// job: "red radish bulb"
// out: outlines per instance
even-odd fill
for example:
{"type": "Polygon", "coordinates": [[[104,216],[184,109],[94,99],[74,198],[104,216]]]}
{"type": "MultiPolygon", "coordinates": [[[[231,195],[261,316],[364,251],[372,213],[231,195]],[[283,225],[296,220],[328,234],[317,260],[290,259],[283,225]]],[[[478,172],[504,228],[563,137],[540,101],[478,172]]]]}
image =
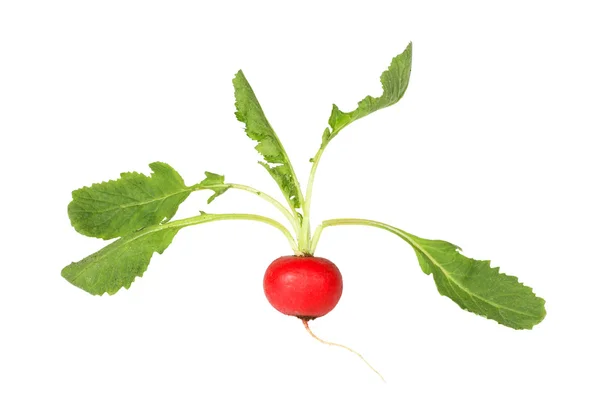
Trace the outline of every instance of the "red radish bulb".
{"type": "Polygon", "coordinates": [[[334,263],[324,258],[309,256],[284,256],[275,260],[270,264],[265,273],[263,283],[264,292],[270,304],[276,309],[284,314],[298,317],[305,320],[309,320],[323,316],[330,312],[337,304],[341,296],[343,287],[341,273],[334,263]]]}

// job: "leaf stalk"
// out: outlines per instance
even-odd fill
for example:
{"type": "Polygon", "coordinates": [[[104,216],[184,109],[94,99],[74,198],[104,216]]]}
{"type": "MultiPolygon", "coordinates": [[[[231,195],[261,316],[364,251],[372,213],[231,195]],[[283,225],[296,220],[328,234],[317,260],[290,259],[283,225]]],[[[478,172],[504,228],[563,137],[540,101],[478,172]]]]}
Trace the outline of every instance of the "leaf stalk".
{"type": "Polygon", "coordinates": [[[199,190],[208,190],[228,188],[240,190],[255,194],[264,200],[265,200],[277,208],[285,217],[290,223],[297,237],[299,237],[301,227],[297,218],[295,218],[285,206],[271,196],[250,186],[239,184],[230,184],[208,185],[197,184],[191,187],[194,191],[199,190]]]}

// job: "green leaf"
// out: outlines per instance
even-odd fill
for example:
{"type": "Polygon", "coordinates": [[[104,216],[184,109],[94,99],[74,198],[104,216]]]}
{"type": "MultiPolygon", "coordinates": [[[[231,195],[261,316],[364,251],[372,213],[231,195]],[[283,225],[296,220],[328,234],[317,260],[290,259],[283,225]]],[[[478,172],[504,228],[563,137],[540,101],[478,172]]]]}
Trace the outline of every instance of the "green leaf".
{"type": "Polygon", "coordinates": [[[72,225],[79,233],[89,236],[107,239],[123,236],[139,229],[170,220],[176,212],[179,206],[188,196],[193,189],[185,186],[183,179],[174,169],[165,163],[156,162],[149,165],[153,172],[150,177],[136,172],[121,173],[121,179],[96,184],[73,191],[72,200],[68,207],[68,214],[72,225]]]}
{"type": "Polygon", "coordinates": [[[531,288],[520,283],[516,277],[500,273],[497,267],[491,269],[489,261],[481,261],[468,258],[461,254],[458,246],[444,241],[423,239],[381,222],[362,219],[334,219],[323,221],[322,226],[351,225],[363,225],[381,228],[397,235],[413,247],[422,270],[427,274],[433,274],[439,293],[450,298],[463,309],[496,321],[503,325],[516,329],[530,329],[543,320],[546,314],[545,301],[534,294],[531,288]]]}
{"type": "Polygon", "coordinates": [[[72,263],[62,270],[62,276],[72,284],[94,295],[100,295],[104,293],[115,294],[120,288],[124,287],[128,289],[136,277],[141,277],[146,270],[154,253],[162,254],[170,244],[179,230],[185,227],[221,220],[237,220],[256,221],[268,224],[280,230],[294,247],[294,239],[284,226],[269,218],[253,214],[207,214],[203,212],[199,215],[158,225],[150,226],[129,234],[115,241],[93,254],[78,262],[72,263]]]}
{"type": "Polygon", "coordinates": [[[109,239],[122,236],[142,228],[160,223],[168,222],[175,214],[179,206],[189,195],[192,191],[206,189],[212,190],[214,194],[208,199],[208,204],[231,187],[224,183],[224,176],[209,172],[205,172],[206,177],[202,182],[188,188],[179,174],[171,167],[164,163],[156,162],[149,165],[153,172],[150,177],[134,172],[122,173],[120,179],[101,183],[75,190],[72,195],[73,199],[68,207],[68,213],[72,224],[78,232],[88,236],[109,239]]]}
{"type": "Polygon", "coordinates": [[[326,146],[344,127],[355,121],[376,111],[394,104],[400,100],[406,91],[409,81],[411,71],[412,53],[412,43],[410,43],[404,51],[393,59],[388,69],[382,74],[380,79],[383,87],[383,94],[379,97],[375,98],[371,96],[366,97],[358,103],[358,107],[354,110],[349,112],[342,112],[334,103],[329,122],[330,128],[327,128],[322,138],[322,148],[326,146]]]}
{"type": "Polygon", "coordinates": [[[264,162],[259,162],[267,170],[277,183],[292,208],[300,209],[302,200],[301,190],[289,159],[278,137],[268,121],[249,83],[240,69],[233,80],[236,103],[236,116],[238,120],[244,123],[247,136],[258,142],[255,148],[264,158],[264,162]]]}
{"type": "Polygon", "coordinates": [[[543,320],[546,314],[544,300],[533,293],[532,289],[520,283],[516,277],[500,273],[498,267],[490,268],[490,261],[482,261],[469,258],[461,254],[458,247],[445,241],[423,239],[399,230],[397,234],[407,241],[413,248],[423,271],[428,274],[433,274],[434,280],[440,294],[449,297],[462,308],[469,311],[496,321],[506,326],[516,329],[530,329],[543,320]]]}
{"type": "Polygon", "coordinates": [[[75,263],[70,264],[62,270],[62,276],[72,284],[94,295],[100,295],[104,293],[115,294],[120,288],[124,287],[128,289],[136,277],[142,277],[148,266],[154,252],[161,254],[169,246],[180,227],[176,226],[159,225],[154,227],[149,227],[133,233],[117,240],[95,253],[75,263]]]}
{"type": "Polygon", "coordinates": [[[218,187],[221,185],[225,185],[224,180],[225,180],[224,176],[212,173],[207,171],[205,173],[206,177],[197,187],[203,187],[218,186],[210,189],[213,190],[214,194],[210,196],[207,202],[209,204],[217,197],[226,192],[229,188],[229,186],[218,187]]]}

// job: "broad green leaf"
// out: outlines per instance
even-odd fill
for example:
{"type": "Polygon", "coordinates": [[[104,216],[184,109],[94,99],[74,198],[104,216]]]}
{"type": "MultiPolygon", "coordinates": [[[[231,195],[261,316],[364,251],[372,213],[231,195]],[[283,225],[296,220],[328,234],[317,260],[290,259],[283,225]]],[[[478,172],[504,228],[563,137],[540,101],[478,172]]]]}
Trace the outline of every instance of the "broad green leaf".
{"type": "Polygon", "coordinates": [[[393,59],[388,69],[382,74],[380,79],[383,87],[383,94],[379,97],[375,98],[371,96],[366,97],[358,103],[358,107],[354,111],[346,112],[340,111],[338,107],[334,104],[329,121],[329,125],[322,137],[322,143],[321,147],[323,148],[346,126],[351,123],[378,110],[392,105],[398,102],[404,94],[408,85],[411,71],[412,53],[412,43],[410,43],[404,51],[393,59]]]}
{"type": "Polygon", "coordinates": [[[175,214],[179,206],[189,195],[193,190],[209,189],[215,192],[208,200],[209,203],[229,188],[224,182],[224,176],[205,171],[206,177],[201,183],[188,188],[179,174],[171,167],[164,163],[156,162],[149,165],[153,173],[149,176],[134,172],[122,173],[120,179],[96,184],[76,190],[72,194],[73,199],[68,207],[68,212],[72,225],[78,232],[88,236],[109,239],[123,236],[145,227],[169,221],[175,214]]]}
{"type": "Polygon", "coordinates": [[[445,241],[423,239],[397,229],[396,233],[408,242],[413,248],[423,271],[428,274],[433,274],[434,280],[440,294],[448,297],[464,309],[496,321],[506,326],[516,329],[530,329],[535,325],[542,321],[546,314],[544,300],[533,293],[532,289],[520,283],[516,277],[500,273],[498,267],[491,268],[490,261],[482,261],[469,258],[461,254],[458,247],[445,241]]]}
{"type": "Polygon", "coordinates": [[[238,120],[244,123],[247,136],[258,142],[255,148],[264,158],[264,162],[259,162],[267,170],[277,183],[290,205],[295,209],[299,209],[301,205],[301,190],[289,159],[278,137],[268,121],[249,83],[240,69],[233,80],[236,103],[236,116],[238,120]]]}
{"type": "Polygon", "coordinates": [[[120,238],[97,252],[75,263],[70,264],[62,270],[62,276],[74,285],[94,295],[100,295],[104,293],[115,294],[120,288],[124,287],[128,289],[136,277],[142,277],[148,266],[154,252],[161,254],[169,246],[180,227],[176,226],[159,225],[154,227],[149,227],[120,238]]]}
{"type": "Polygon", "coordinates": [[[192,189],[187,187],[179,174],[171,167],[164,163],[156,162],[149,165],[153,173],[149,176],[135,172],[122,173],[120,179],[99,183],[73,191],[72,200],[68,207],[68,214],[72,225],[79,233],[89,236],[107,239],[123,236],[139,229],[159,223],[172,218],[180,205],[188,196],[192,189]]]}

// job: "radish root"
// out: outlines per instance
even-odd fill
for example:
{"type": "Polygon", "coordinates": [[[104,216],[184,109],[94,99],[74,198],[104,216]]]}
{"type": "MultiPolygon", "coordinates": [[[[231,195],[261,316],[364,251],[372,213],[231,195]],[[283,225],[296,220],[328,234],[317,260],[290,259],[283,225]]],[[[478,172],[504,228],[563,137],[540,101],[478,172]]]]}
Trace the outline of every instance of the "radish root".
{"type": "Polygon", "coordinates": [[[326,341],[320,338],[313,333],[308,324],[308,320],[302,319],[304,327],[311,336],[315,339],[321,343],[332,346],[340,347],[349,351],[361,358],[363,362],[383,380],[383,382],[386,382],[383,376],[358,352],[346,346],[336,343],[326,341]]]}

